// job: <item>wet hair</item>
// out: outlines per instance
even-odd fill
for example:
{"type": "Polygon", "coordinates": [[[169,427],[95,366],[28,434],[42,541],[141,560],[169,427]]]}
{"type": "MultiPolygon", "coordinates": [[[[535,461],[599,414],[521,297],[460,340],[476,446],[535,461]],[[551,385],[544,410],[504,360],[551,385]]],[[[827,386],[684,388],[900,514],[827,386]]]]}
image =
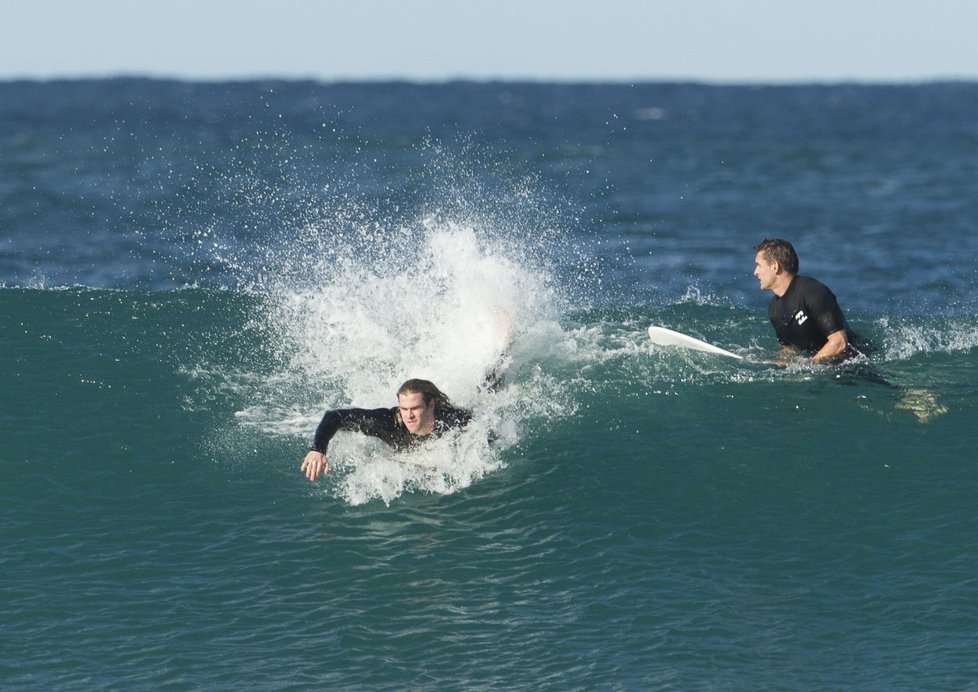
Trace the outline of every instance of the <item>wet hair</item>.
{"type": "Polygon", "coordinates": [[[791,243],[785,240],[774,238],[764,238],[759,244],[754,247],[755,252],[763,253],[764,257],[769,261],[777,261],[786,272],[792,275],[797,275],[799,268],[799,260],[796,252],[791,243]]]}
{"type": "Polygon", "coordinates": [[[438,409],[438,407],[451,405],[449,398],[442,392],[431,381],[420,379],[410,379],[401,385],[397,393],[398,397],[403,394],[416,393],[421,393],[425,404],[428,407],[433,401],[438,409]]]}

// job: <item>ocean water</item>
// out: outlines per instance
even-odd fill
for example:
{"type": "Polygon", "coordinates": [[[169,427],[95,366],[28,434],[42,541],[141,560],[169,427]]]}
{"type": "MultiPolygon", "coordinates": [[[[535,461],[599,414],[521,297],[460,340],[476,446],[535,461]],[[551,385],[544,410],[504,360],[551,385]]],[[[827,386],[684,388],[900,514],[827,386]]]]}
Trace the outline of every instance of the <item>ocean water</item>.
{"type": "Polygon", "coordinates": [[[750,86],[629,84],[184,82],[117,80],[0,83],[0,599],[0,687],[11,689],[974,689],[978,687],[978,457],[974,427],[978,405],[978,95],[977,84],[750,86]],[[802,270],[831,286],[854,328],[876,347],[857,368],[770,365],[777,349],[753,271],[753,245],[764,236],[788,237],[800,251],[802,270]],[[329,447],[333,473],[311,485],[297,469],[324,409],[393,405],[395,388],[408,377],[428,377],[476,415],[471,428],[402,455],[357,434],[340,433],[329,447]],[[645,332],[650,323],[678,329],[744,355],[743,361],[652,346],[645,332]],[[505,377],[495,392],[478,387],[492,369],[505,377]]]}

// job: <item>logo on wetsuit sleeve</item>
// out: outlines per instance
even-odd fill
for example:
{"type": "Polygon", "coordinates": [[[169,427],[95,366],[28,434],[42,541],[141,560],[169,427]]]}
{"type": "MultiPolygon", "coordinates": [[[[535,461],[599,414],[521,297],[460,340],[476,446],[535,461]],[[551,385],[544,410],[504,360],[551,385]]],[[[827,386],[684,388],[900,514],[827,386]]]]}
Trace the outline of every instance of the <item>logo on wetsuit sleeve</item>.
{"type": "Polygon", "coordinates": [[[795,320],[799,326],[804,324],[805,321],[807,321],[808,317],[803,310],[799,310],[794,316],[795,320]]]}

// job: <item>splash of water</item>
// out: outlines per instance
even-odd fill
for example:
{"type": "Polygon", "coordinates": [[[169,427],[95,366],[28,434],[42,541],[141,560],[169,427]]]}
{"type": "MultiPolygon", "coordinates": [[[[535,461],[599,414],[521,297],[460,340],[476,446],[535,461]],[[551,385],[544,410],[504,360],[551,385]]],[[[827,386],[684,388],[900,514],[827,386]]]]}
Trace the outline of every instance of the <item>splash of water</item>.
{"type": "Polygon", "coordinates": [[[948,353],[973,349],[978,343],[978,326],[971,317],[948,318],[943,317],[922,324],[920,319],[912,320],[885,317],[878,320],[878,326],[885,336],[885,349],[884,354],[887,361],[896,361],[907,360],[920,353],[948,353]]]}
{"type": "MultiPolygon", "coordinates": [[[[581,286],[565,278],[566,247],[554,241],[553,224],[534,225],[530,213],[485,212],[487,192],[472,195],[453,187],[450,201],[430,204],[431,209],[411,218],[406,213],[377,208],[346,194],[326,199],[316,217],[306,216],[301,227],[285,228],[265,250],[260,269],[249,277],[247,289],[264,295],[264,309],[252,319],[251,329],[265,333],[275,370],[252,389],[261,400],[238,412],[238,425],[259,433],[297,439],[297,460],[302,456],[324,409],[395,406],[395,391],[404,380],[417,377],[433,380],[456,404],[474,410],[475,420],[463,433],[427,443],[417,453],[395,453],[378,441],[342,431],[329,445],[332,472],[324,488],[354,504],[378,498],[388,502],[406,491],[453,493],[503,465],[503,452],[518,443],[534,420],[566,415],[574,409],[565,381],[548,375],[540,363],[573,352],[573,337],[561,323],[570,301],[580,307],[581,286]],[[483,385],[494,374],[503,376],[504,386],[492,391],[483,385]]],[[[513,203],[498,205],[508,212],[513,203]]]]}

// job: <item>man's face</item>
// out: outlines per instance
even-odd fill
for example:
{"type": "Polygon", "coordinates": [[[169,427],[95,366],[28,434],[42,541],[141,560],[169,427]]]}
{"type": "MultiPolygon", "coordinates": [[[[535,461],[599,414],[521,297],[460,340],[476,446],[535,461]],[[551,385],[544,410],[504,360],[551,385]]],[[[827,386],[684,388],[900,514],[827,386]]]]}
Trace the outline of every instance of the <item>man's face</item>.
{"type": "Polygon", "coordinates": [[[398,404],[402,420],[409,433],[420,435],[428,435],[432,430],[434,419],[434,401],[426,407],[422,393],[406,393],[398,395],[398,404]]]}
{"type": "Polygon", "coordinates": [[[755,268],[753,274],[758,279],[761,290],[771,290],[778,275],[777,270],[779,266],[777,262],[766,259],[763,252],[758,252],[755,257],[755,268]]]}

